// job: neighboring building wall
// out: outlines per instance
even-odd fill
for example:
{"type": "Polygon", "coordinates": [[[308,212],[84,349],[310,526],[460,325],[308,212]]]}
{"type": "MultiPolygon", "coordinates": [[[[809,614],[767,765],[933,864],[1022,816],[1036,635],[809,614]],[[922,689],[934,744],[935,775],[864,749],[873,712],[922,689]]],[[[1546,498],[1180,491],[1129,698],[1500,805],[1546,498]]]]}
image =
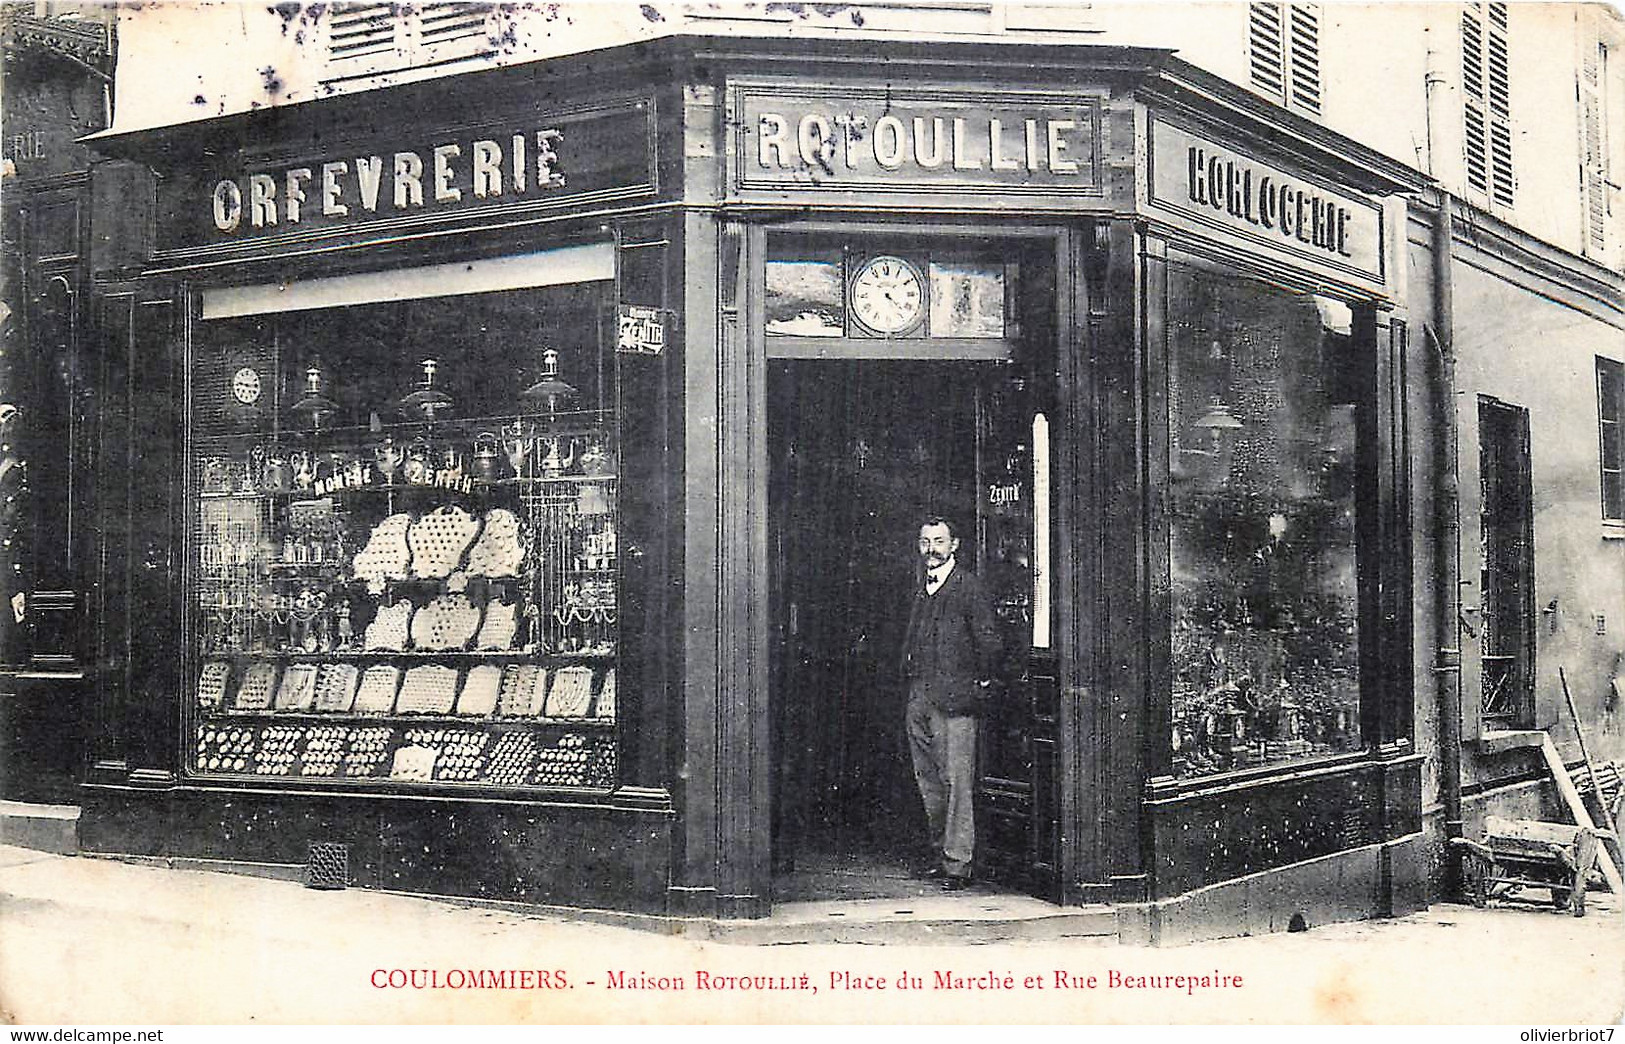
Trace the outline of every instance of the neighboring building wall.
{"type": "MultiPolygon", "coordinates": [[[[1625,360],[1625,313],[1620,276],[1546,246],[1501,222],[1458,206],[1450,278],[1454,305],[1455,403],[1459,465],[1463,820],[1469,837],[1481,830],[1485,815],[1571,820],[1549,781],[1535,730],[1548,731],[1569,767],[1582,761],[1575,724],[1564,699],[1559,667],[1566,676],[1594,762],[1625,757],[1625,737],[1613,679],[1625,674],[1625,630],[1616,621],[1625,611],[1625,533],[1602,522],[1596,357],[1625,360]],[[1533,695],[1522,737],[1481,715],[1485,676],[1482,513],[1485,506],[1479,413],[1480,396],[1527,410],[1532,493],[1534,666],[1533,695]]],[[[1443,822],[1438,753],[1438,709],[1431,677],[1437,643],[1431,621],[1418,614],[1417,743],[1429,758],[1424,773],[1424,812],[1436,859],[1442,854],[1443,822]]],[[[1445,428],[1435,422],[1441,404],[1419,368],[1413,418],[1419,429],[1416,505],[1419,590],[1425,582],[1422,555],[1432,556],[1435,485],[1426,464],[1445,428]]],[[[1419,325],[1431,321],[1437,297],[1432,271],[1432,214],[1418,214],[1409,228],[1412,306],[1419,325]]],[[[1418,346],[1418,365],[1427,364],[1431,346],[1418,346]]]]}
{"type": "MultiPolygon", "coordinates": [[[[1477,580],[1482,557],[1477,537],[1482,504],[1477,397],[1487,396],[1528,409],[1534,498],[1536,657],[1534,727],[1551,730],[1567,762],[1580,760],[1573,722],[1564,704],[1558,672],[1561,666],[1587,732],[1592,757],[1612,760],[1625,754],[1611,683],[1625,657],[1625,627],[1617,621],[1625,608],[1625,534],[1609,532],[1601,520],[1595,356],[1625,360],[1625,315],[1620,311],[1618,279],[1612,280],[1612,303],[1591,296],[1584,284],[1604,274],[1576,269],[1547,276],[1530,271],[1530,262],[1500,247],[1504,229],[1463,229],[1453,271],[1457,320],[1455,330],[1461,459],[1462,579],[1477,580]]],[[[1469,641],[1462,677],[1465,696],[1483,691],[1469,641]]],[[[1474,703],[1465,699],[1464,722],[1473,723],[1474,703]]],[[[1471,607],[1477,599],[1464,593],[1464,603],[1471,607]]]]}
{"type": "Polygon", "coordinates": [[[0,175],[0,799],[72,801],[81,770],[82,684],[83,558],[76,553],[87,532],[71,507],[82,502],[83,436],[90,394],[85,379],[84,307],[93,243],[90,233],[92,152],[74,140],[106,127],[111,8],[95,4],[0,4],[0,47],[4,57],[3,171],[0,175]]]}

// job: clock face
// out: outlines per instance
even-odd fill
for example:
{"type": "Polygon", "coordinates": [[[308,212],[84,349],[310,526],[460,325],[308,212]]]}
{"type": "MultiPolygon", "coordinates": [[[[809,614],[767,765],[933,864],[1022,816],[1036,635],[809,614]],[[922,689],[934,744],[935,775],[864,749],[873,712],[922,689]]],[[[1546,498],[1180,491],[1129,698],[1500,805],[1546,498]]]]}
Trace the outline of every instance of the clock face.
{"type": "Polygon", "coordinates": [[[851,308],[854,318],[866,329],[882,335],[899,334],[917,325],[923,316],[925,299],[923,278],[919,268],[899,257],[884,255],[866,260],[855,273],[851,285],[851,308]]]}
{"type": "Polygon", "coordinates": [[[238,369],[233,375],[231,381],[231,392],[235,399],[243,405],[253,405],[258,401],[262,393],[262,380],[258,371],[251,367],[245,366],[238,369]]]}

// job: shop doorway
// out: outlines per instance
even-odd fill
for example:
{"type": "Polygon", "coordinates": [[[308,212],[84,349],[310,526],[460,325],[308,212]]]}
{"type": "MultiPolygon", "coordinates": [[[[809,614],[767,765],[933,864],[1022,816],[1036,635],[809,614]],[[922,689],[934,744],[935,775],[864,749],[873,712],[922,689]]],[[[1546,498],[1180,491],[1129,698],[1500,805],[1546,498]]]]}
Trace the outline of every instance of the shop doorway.
{"type": "MultiPolygon", "coordinates": [[[[991,781],[1020,778],[1017,789],[1032,794],[1031,742],[1000,739],[1028,729],[1032,595],[1031,395],[1013,365],[987,360],[776,360],[769,374],[770,531],[774,778],[773,842],[775,900],[902,897],[932,890],[915,872],[931,853],[902,728],[906,699],[897,663],[918,571],[914,545],[921,519],[937,513],[952,519],[961,535],[960,561],[983,577],[1008,630],[1007,711],[983,722],[981,765],[984,799],[991,781]]],[[[1013,853],[992,851],[1012,827],[988,798],[979,810],[980,877],[1022,885],[1001,872],[1013,853]]],[[[1034,834],[1030,819],[1013,830],[1024,839],[1034,834]]]]}

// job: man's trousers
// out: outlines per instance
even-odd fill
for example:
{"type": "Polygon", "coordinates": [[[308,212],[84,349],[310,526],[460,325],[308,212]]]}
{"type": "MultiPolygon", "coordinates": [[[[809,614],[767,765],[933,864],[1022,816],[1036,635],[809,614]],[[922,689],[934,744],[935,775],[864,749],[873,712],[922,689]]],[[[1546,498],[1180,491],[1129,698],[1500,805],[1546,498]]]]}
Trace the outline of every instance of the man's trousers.
{"type": "Polygon", "coordinates": [[[971,874],[975,837],[974,806],[977,718],[970,716],[949,716],[925,699],[911,696],[906,713],[906,729],[916,782],[923,801],[932,842],[941,857],[944,871],[952,877],[967,877],[971,874]]]}

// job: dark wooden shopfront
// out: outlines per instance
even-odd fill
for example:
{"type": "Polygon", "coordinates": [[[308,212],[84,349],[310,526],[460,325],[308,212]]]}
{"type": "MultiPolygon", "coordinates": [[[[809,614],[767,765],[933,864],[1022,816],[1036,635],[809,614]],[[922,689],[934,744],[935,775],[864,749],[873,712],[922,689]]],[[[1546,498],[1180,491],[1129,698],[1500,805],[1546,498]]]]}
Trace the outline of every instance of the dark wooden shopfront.
{"type": "MultiPolygon", "coordinates": [[[[142,439],[143,455],[98,458],[105,548],[97,627],[104,653],[86,804],[87,848],[298,865],[312,841],[347,843],[357,884],[721,917],[760,916],[795,894],[792,874],[831,859],[859,866],[857,895],[905,863],[918,835],[894,674],[898,594],[912,582],[912,535],[925,511],[963,519],[969,563],[994,585],[1009,640],[1003,696],[984,726],[980,820],[983,877],[1056,903],[1121,902],[1131,933],[1178,939],[1205,916],[1228,927],[1310,909],[1315,917],[1373,915],[1410,903],[1420,770],[1410,744],[1406,441],[1389,196],[1410,187],[1401,168],[1154,51],[1121,48],[891,45],[890,81],[830,42],[680,39],[108,139],[102,144],[165,175],[155,203],[159,239],[137,267],[100,273],[104,448],[142,439]],[[198,634],[183,586],[199,508],[186,476],[198,419],[147,406],[191,401],[218,306],[303,281],[336,292],[408,271],[555,262],[577,248],[606,251],[614,270],[579,285],[567,362],[600,357],[620,452],[615,669],[614,775],[560,787],[457,787],[430,781],[228,778],[188,760],[199,719],[188,707],[198,634]],[[1257,590],[1328,604],[1328,619],[1222,645],[1264,665],[1273,687],[1258,700],[1216,653],[1196,671],[1179,636],[1211,626],[1174,559],[1198,547],[1222,510],[1268,560],[1257,590]],[[511,190],[430,201],[376,214],[338,180],[399,153],[485,159],[511,190]],[[1311,477],[1279,504],[1241,495],[1267,468],[1243,459],[1234,488],[1211,476],[1223,439],[1311,477]],[[895,319],[856,311],[857,280],[876,263],[917,282],[922,311],[895,319]],[[508,141],[558,149],[562,186],[514,193],[508,141]],[[627,305],[645,306],[666,336],[659,352],[616,344],[627,305]],[[1264,231],[1239,193],[1276,185],[1268,205],[1321,215],[1264,231]],[[1280,578],[1317,560],[1348,566],[1336,591],[1296,591],[1280,578]],[[1272,404],[1302,390],[1292,438],[1259,435],[1272,404]],[[1240,214],[1197,195],[1219,153],[1240,214]],[[1278,901],[1239,898],[1259,873],[1282,885],[1278,901]],[[1254,317],[1278,332],[1264,349],[1246,338],[1254,317]],[[1217,736],[1224,714],[1263,734],[1217,736]],[[300,222],[288,220],[289,185],[305,194],[300,222]],[[1188,310],[1172,288],[1189,286],[1207,311],[1188,310]],[[1209,513],[1181,529],[1187,503],[1209,513]]],[[[544,668],[557,671],[585,652],[575,644],[547,651],[544,668]]],[[[536,290],[541,315],[565,291],[536,290]]]]}

